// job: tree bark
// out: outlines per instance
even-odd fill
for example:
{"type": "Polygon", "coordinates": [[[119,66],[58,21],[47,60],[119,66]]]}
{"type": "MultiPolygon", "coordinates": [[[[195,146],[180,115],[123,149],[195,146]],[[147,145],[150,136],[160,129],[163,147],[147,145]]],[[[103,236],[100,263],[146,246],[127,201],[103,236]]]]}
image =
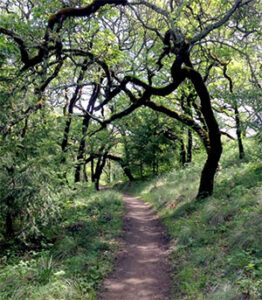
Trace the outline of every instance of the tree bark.
{"type": "Polygon", "coordinates": [[[72,119],[70,115],[67,121],[66,120],[66,124],[65,126],[63,140],[61,146],[61,148],[63,155],[61,162],[61,163],[65,163],[66,162],[66,158],[65,155],[67,150],[68,142],[69,133],[71,124],[71,121],[72,119]]]}
{"type": "Polygon", "coordinates": [[[186,163],[188,163],[192,162],[192,148],[193,142],[192,133],[191,129],[188,129],[188,136],[187,151],[186,163]]]}
{"type": "Polygon", "coordinates": [[[242,139],[241,121],[240,119],[238,107],[236,102],[235,100],[234,106],[234,110],[236,126],[236,132],[238,143],[239,154],[239,158],[242,159],[245,157],[245,153],[243,144],[242,139]]]}
{"type": "Polygon", "coordinates": [[[183,140],[184,139],[179,139],[180,145],[180,157],[181,165],[184,166],[185,166],[186,160],[186,151],[185,146],[183,140]]]}
{"type": "Polygon", "coordinates": [[[6,221],[5,225],[6,227],[6,237],[8,238],[12,238],[14,235],[13,220],[12,216],[10,212],[8,212],[6,216],[6,221]]]}
{"type": "Polygon", "coordinates": [[[88,127],[90,118],[89,117],[85,117],[82,124],[82,138],[81,138],[78,152],[77,159],[77,163],[75,173],[75,183],[80,181],[81,166],[83,165],[84,154],[85,150],[85,145],[86,145],[85,141],[85,137],[88,127]]]}
{"type": "Polygon", "coordinates": [[[124,166],[126,167],[123,167],[123,170],[126,176],[128,177],[129,181],[134,181],[135,179],[132,174],[130,168],[128,166],[124,166]]]}
{"type": "Polygon", "coordinates": [[[87,171],[86,167],[87,163],[84,163],[83,169],[83,173],[84,181],[87,182],[88,182],[88,178],[87,171]]]}
{"type": "Polygon", "coordinates": [[[95,182],[95,178],[94,165],[94,158],[91,158],[91,182],[94,183],[95,182]]]}
{"type": "Polygon", "coordinates": [[[221,134],[219,128],[218,124],[216,120],[212,109],[210,97],[207,89],[203,80],[201,76],[197,71],[192,68],[187,68],[188,72],[188,77],[192,82],[199,97],[201,102],[201,111],[205,119],[208,128],[209,138],[209,146],[207,154],[207,159],[201,174],[200,184],[197,197],[198,199],[205,198],[212,195],[213,191],[214,183],[214,179],[217,169],[219,160],[221,156],[222,152],[221,134]]]}
{"type": "Polygon", "coordinates": [[[107,153],[106,153],[101,157],[99,157],[96,168],[95,177],[94,175],[95,181],[95,187],[98,192],[99,189],[99,183],[102,172],[104,167],[106,163],[107,155],[107,153]]]}

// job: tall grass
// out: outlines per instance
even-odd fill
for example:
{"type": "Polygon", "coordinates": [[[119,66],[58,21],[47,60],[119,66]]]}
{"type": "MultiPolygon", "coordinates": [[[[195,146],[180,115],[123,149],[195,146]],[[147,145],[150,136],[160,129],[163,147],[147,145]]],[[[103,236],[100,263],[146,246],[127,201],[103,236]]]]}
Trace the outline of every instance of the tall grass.
{"type": "Polygon", "coordinates": [[[104,191],[90,195],[80,189],[72,194],[70,198],[65,200],[60,224],[51,229],[53,242],[42,246],[41,250],[25,252],[22,256],[11,250],[7,251],[1,259],[0,274],[0,299],[5,300],[32,299],[36,300],[75,299],[95,299],[95,291],[99,286],[105,275],[112,270],[112,265],[115,252],[119,245],[118,238],[121,233],[123,208],[122,198],[119,193],[111,191],[104,191]]]}

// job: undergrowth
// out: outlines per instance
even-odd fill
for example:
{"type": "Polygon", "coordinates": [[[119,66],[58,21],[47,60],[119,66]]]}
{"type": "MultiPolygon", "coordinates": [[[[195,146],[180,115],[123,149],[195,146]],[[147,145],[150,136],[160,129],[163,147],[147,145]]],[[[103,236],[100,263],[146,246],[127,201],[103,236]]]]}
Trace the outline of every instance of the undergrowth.
{"type": "Polygon", "coordinates": [[[170,244],[171,252],[170,256],[173,276],[173,299],[222,300],[262,299],[262,154],[259,146],[254,140],[250,140],[245,143],[246,157],[243,161],[238,160],[238,155],[234,145],[227,143],[224,147],[224,151],[216,177],[214,194],[200,203],[194,201],[197,191],[202,165],[205,158],[201,155],[194,157],[194,162],[183,169],[175,170],[167,175],[150,181],[125,186],[129,191],[141,196],[144,201],[150,202],[152,206],[158,213],[167,230],[171,240],[170,244]]]}
{"type": "Polygon", "coordinates": [[[121,233],[123,208],[122,198],[119,193],[112,191],[104,191],[86,196],[86,191],[79,194],[79,190],[73,193],[69,198],[64,200],[64,206],[61,213],[61,220],[49,234],[49,242],[42,242],[41,249],[26,251],[22,255],[18,253],[14,247],[2,252],[0,271],[0,300],[45,299],[51,300],[56,299],[95,299],[95,292],[104,276],[112,270],[112,265],[114,254],[119,245],[118,238],[121,233]]]}

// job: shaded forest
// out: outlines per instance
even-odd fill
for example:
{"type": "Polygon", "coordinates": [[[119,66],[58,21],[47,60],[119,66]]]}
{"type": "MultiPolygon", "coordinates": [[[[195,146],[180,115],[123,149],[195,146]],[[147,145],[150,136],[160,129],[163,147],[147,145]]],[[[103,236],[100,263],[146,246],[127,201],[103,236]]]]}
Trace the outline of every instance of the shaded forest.
{"type": "Polygon", "coordinates": [[[170,238],[171,260],[173,279],[173,299],[260,299],[262,295],[261,200],[262,164],[261,37],[261,3],[256,0],[225,1],[221,0],[190,1],[170,0],[42,0],[2,0],[0,6],[0,203],[0,299],[94,299],[104,277],[112,271],[122,233],[124,209],[120,191],[127,191],[150,203],[160,217],[170,238]],[[106,185],[115,189],[98,191],[106,185]]]}

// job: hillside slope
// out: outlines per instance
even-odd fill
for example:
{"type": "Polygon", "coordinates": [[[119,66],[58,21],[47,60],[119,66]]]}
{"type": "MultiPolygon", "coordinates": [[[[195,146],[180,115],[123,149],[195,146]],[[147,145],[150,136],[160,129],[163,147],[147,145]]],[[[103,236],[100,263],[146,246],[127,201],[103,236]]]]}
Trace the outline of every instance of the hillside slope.
{"type": "Polygon", "coordinates": [[[246,159],[240,162],[232,144],[228,143],[225,147],[216,179],[214,195],[206,199],[201,203],[195,203],[194,198],[196,193],[203,160],[202,154],[194,157],[194,162],[183,169],[175,170],[167,175],[150,181],[127,186],[127,189],[135,191],[136,195],[141,195],[144,201],[150,202],[161,218],[171,239],[171,260],[173,276],[173,299],[217,299],[221,300],[240,299],[262,299],[262,154],[258,145],[254,140],[250,140],[245,145],[247,152],[246,159]]]}

